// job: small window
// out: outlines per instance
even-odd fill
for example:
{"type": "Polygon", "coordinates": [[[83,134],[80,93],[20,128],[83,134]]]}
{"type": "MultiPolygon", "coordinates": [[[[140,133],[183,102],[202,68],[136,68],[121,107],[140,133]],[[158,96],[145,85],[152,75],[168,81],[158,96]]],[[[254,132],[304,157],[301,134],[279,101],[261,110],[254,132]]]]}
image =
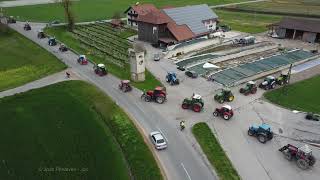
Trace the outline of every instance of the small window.
{"type": "Polygon", "coordinates": [[[164,140],[163,139],[159,139],[158,141],[157,139],[157,144],[162,143],[164,143],[164,140]]]}

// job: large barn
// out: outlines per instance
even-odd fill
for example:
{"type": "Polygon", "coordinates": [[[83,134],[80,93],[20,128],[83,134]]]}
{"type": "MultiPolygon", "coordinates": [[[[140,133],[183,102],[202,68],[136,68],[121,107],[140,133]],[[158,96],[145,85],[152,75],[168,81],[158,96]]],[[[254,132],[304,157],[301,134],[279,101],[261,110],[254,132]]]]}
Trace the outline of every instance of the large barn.
{"type": "Polygon", "coordinates": [[[154,5],[150,4],[140,4],[129,7],[126,11],[128,20],[127,21],[128,25],[138,27],[138,39],[144,41],[150,42],[156,44],[166,44],[164,45],[173,44],[192,39],[206,35],[210,33],[216,29],[216,25],[218,17],[206,4],[173,8],[172,7],[161,9],[157,9],[154,5]]]}
{"type": "Polygon", "coordinates": [[[272,33],[275,32],[278,37],[280,38],[284,38],[300,40],[311,43],[320,42],[320,20],[311,19],[293,18],[284,18],[279,22],[268,26],[272,33]]]}

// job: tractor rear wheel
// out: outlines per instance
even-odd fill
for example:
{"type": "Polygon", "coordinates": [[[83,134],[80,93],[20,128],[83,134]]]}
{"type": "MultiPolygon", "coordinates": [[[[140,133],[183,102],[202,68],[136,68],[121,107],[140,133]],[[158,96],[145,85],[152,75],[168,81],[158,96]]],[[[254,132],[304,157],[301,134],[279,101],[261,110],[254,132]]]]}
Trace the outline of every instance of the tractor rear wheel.
{"type": "Polygon", "coordinates": [[[222,98],[219,100],[217,101],[221,104],[224,103],[224,99],[222,98]]]}
{"type": "Polygon", "coordinates": [[[258,141],[261,143],[266,143],[267,139],[267,137],[263,134],[261,134],[257,136],[258,141]]]}
{"type": "Polygon", "coordinates": [[[229,120],[230,118],[231,117],[227,114],[224,114],[223,117],[225,120],[229,120]]]}
{"type": "Polygon", "coordinates": [[[248,135],[251,136],[255,135],[254,134],[254,132],[253,131],[249,129],[248,131],[248,135]]]}
{"type": "Polygon", "coordinates": [[[146,102],[150,102],[151,100],[151,96],[147,95],[143,95],[143,97],[142,97],[146,102]]]}
{"type": "Polygon", "coordinates": [[[251,90],[251,94],[255,94],[257,91],[257,89],[255,88],[251,90]]]}
{"type": "Polygon", "coordinates": [[[313,166],[314,165],[316,161],[315,157],[311,155],[310,157],[309,155],[309,166],[313,166]]]}
{"type": "Polygon", "coordinates": [[[160,104],[163,104],[165,100],[165,97],[163,96],[160,96],[156,97],[156,102],[160,104]]]}
{"type": "Polygon", "coordinates": [[[196,112],[200,112],[202,107],[200,103],[195,103],[193,106],[193,111],[196,112]]]}
{"type": "Polygon", "coordinates": [[[298,159],[297,162],[298,167],[304,170],[308,169],[309,167],[309,166],[306,160],[302,159],[298,159]]]}
{"type": "Polygon", "coordinates": [[[273,89],[277,86],[276,85],[275,83],[271,85],[271,89],[273,89]]]}
{"type": "Polygon", "coordinates": [[[182,109],[188,109],[189,107],[190,106],[186,103],[184,103],[181,105],[182,109]]]}
{"type": "Polygon", "coordinates": [[[217,111],[214,111],[213,114],[213,116],[217,117],[219,114],[217,111]]]}
{"type": "Polygon", "coordinates": [[[233,96],[229,96],[228,101],[231,102],[234,100],[234,96],[232,95],[233,96]]]}
{"type": "Polygon", "coordinates": [[[293,158],[292,154],[287,150],[288,151],[283,151],[284,157],[289,161],[291,161],[293,158]]]}
{"type": "Polygon", "coordinates": [[[242,93],[244,93],[244,88],[240,88],[239,92],[242,93]]]}

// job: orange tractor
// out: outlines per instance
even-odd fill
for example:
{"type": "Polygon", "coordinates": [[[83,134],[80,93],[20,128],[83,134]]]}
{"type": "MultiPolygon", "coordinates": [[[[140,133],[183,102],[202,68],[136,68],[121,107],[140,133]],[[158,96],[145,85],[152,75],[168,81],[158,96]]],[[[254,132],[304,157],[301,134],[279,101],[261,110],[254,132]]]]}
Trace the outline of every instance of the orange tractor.
{"type": "Polygon", "coordinates": [[[149,90],[145,92],[144,91],[141,97],[141,99],[142,99],[147,102],[154,101],[160,104],[163,104],[166,100],[166,93],[167,95],[165,87],[158,87],[160,86],[157,87],[153,90],[149,90]]]}

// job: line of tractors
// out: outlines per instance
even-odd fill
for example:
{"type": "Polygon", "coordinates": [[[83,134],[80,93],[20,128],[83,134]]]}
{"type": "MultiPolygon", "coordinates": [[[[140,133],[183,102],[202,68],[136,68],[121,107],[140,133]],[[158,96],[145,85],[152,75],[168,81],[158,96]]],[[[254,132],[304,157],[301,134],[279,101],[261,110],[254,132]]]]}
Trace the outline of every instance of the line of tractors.
{"type": "MultiPolygon", "coordinates": [[[[290,161],[295,159],[299,168],[303,169],[307,169],[315,164],[316,160],[312,154],[312,150],[306,145],[299,148],[290,144],[289,144],[279,149],[284,155],[284,157],[290,161]]],[[[263,124],[250,126],[248,130],[248,135],[251,136],[256,137],[259,142],[265,143],[273,138],[273,133],[270,126],[264,123],[263,124]]],[[[153,101],[162,105],[167,99],[167,95],[166,88],[158,86],[153,90],[148,90],[143,92],[141,99],[147,102],[153,101]]],[[[196,112],[201,112],[204,107],[204,102],[200,94],[194,94],[189,98],[183,99],[181,106],[182,109],[190,109],[196,112]]],[[[267,76],[262,83],[258,86],[266,90],[273,89],[278,85],[282,85],[289,82],[288,75],[282,74],[277,78],[271,76],[267,76]]],[[[229,88],[224,88],[214,96],[214,100],[221,104],[225,102],[232,102],[235,98],[235,97],[229,88]]],[[[226,120],[228,120],[233,117],[234,113],[231,106],[226,104],[221,107],[214,109],[213,116],[217,117],[221,117],[226,120]]],[[[257,87],[255,82],[249,80],[243,88],[240,88],[239,92],[244,95],[255,94],[257,91],[257,87]]],[[[179,85],[180,82],[175,72],[168,72],[165,78],[167,83],[171,85],[179,85]]],[[[95,73],[100,76],[104,76],[108,74],[107,67],[103,64],[94,64],[93,69],[95,73]]],[[[128,92],[133,89],[130,83],[130,80],[121,80],[118,89],[124,92],[128,92]]],[[[80,55],[76,61],[81,65],[87,65],[89,60],[87,59],[85,55],[80,55]]],[[[55,46],[57,43],[55,38],[50,37],[47,43],[51,46],[55,46]]],[[[67,51],[67,47],[62,43],[58,49],[62,52],[67,51]]],[[[44,38],[46,37],[43,31],[38,31],[38,38],[44,38]]],[[[31,30],[30,24],[26,24],[24,27],[25,30],[31,30]]]]}

